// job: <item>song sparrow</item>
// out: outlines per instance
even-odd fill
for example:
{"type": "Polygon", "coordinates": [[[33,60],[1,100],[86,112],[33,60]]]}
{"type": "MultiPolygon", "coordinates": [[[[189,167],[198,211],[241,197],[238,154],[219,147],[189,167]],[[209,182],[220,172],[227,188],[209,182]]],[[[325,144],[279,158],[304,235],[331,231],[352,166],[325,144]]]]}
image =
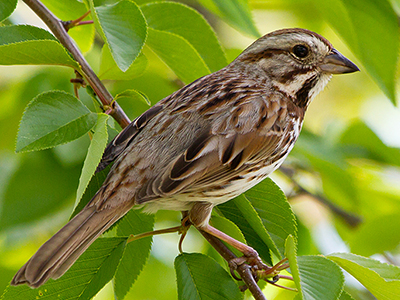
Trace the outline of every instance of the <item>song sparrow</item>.
{"type": "Polygon", "coordinates": [[[11,285],[27,284],[32,287],[39,287],[50,278],[57,278],[63,275],[92,242],[133,207],[144,207],[147,212],[155,212],[160,209],[187,211],[191,224],[235,246],[248,257],[258,256],[255,250],[229,237],[208,224],[213,207],[234,198],[262,180],[279,167],[293,147],[301,129],[305,112],[310,102],[327,84],[332,74],[348,73],[358,71],[357,66],[343,56],[322,36],[304,29],[284,29],[267,34],[253,43],[225,68],[197,80],[162,100],[131,123],[107,146],[98,169],[102,169],[111,162],[115,161],[103,185],[86,207],[38,250],[13,278],[11,285]]]}

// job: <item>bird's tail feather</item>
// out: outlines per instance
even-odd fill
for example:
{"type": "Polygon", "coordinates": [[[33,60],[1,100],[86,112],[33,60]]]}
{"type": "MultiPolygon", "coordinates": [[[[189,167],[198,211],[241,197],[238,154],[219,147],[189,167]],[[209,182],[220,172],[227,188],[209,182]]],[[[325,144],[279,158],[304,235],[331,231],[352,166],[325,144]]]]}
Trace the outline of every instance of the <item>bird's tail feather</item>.
{"type": "Polygon", "coordinates": [[[119,209],[117,213],[114,209],[104,209],[99,211],[95,205],[86,207],[72,219],[68,223],[43,245],[39,249],[23,267],[19,270],[11,281],[11,285],[19,285],[25,283],[34,288],[38,287],[45,283],[49,278],[57,279],[65,273],[79,257],[94,241],[99,236],[128,211],[130,207],[125,210],[119,209]]]}

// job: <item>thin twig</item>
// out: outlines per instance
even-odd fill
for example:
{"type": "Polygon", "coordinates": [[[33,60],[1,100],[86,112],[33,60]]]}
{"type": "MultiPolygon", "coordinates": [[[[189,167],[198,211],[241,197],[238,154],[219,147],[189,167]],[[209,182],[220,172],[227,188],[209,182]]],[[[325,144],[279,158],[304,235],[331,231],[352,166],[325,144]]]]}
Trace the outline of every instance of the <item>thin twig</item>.
{"type": "Polygon", "coordinates": [[[281,166],[279,169],[287,178],[289,178],[296,188],[297,190],[297,195],[301,194],[305,194],[311,196],[316,200],[324,205],[348,224],[349,226],[354,228],[358,226],[362,221],[360,217],[347,211],[336,205],[329,200],[323,196],[319,194],[315,194],[303,187],[300,183],[296,181],[294,177],[295,171],[290,168],[281,166]]]}
{"type": "MultiPolygon", "coordinates": [[[[243,264],[238,266],[237,271],[242,279],[255,299],[256,300],[267,300],[265,296],[257,284],[254,278],[250,269],[249,265],[243,264]]],[[[235,254],[225,245],[217,238],[201,230],[198,230],[206,239],[218,252],[224,259],[228,262],[235,258],[237,258],[235,254]]]]}
{"type": "Polygon", "coordinates": [[[75,24],[75,28],[76,26],[87,25],[95,23],[92,21],[94,20],[88,20],[86,21],[82,21],[75,24]]]}
{"type": "Polygon", "coordinates": [[[93,20],[83,21],[83,19],[87,17],[90,13],[90,10],[83,15],[77,19],[76,20],[68,21],[62,21],[64,27],[67,32],[72,28],[83,24],[93,24],[93,20]]]}
{"type": "Polygon", "coordinates": [[[73,57],[80,65],[85,79],[90,85],[104,106],[109,106],[113,103],[110,114],[118,123],[124,129],[130,122],[129,118],[117,103],[113,101],[113,97],[105,87],[89,65],[65,29],[62,20],[59,19],[38,0],[23,0],[44,22],[64,47],[70,52],[73,57]]]}

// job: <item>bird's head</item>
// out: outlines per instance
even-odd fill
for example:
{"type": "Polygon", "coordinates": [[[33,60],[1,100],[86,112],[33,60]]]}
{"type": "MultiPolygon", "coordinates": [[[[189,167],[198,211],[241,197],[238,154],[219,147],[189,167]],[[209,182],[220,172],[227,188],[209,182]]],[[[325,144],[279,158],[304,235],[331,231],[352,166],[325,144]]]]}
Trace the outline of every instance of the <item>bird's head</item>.
{"type": "Polygon", "coordinates": [[[337,51],[327,39],[309,30],[295,28],[275,31],[262,37],[249,46],[232,64],[245,64],[247,72],[254,72],[259,78],[263,78],[275,87],[295,100],[299,106],[307,106],[312,99],[324,88],[333,74],[341,74],[354,72],[359,70],[357,66],[337,51]]]}

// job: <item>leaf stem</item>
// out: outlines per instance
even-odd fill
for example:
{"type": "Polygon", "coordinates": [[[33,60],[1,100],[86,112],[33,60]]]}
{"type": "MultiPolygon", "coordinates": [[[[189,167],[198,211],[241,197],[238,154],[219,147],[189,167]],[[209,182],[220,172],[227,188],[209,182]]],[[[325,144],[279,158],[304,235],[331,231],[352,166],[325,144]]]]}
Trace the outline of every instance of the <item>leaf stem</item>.
{"type": "Polygon", "coordinates": [[[89,24],[93,24],[93,20],[83,21],[82,20],[87,17],[90,13],[90,10],[83,15],[77,19],[70,21],[62,21],[64,27],[67,32],[72,28],[80,25],[89,24]]]}
{"type": "MultiPolygon", "coordinates": [[[[105,106],[109,106],[113,100],[112,96],[94,72],[65,29],[62,20],[59,19],[38,0],[23,0],[44,22],[64,47],[70,52],[73,57],[79,64],[82,70],[83,74],[82,74],[85,79],[93,89],[103,105],[105,106]]],[[[118,104],[114,102],[113,109],[110,114],[118,123],[124,129],[130,122],[129,118],[118,104]]]]}
{"type": "Polygon", "coordinates": [[[86,21],[82,21],[75,24],[75,26],[85,25],[89,24],[93,24],[94,23],[93,20],[88,20],[86,21]]]}

